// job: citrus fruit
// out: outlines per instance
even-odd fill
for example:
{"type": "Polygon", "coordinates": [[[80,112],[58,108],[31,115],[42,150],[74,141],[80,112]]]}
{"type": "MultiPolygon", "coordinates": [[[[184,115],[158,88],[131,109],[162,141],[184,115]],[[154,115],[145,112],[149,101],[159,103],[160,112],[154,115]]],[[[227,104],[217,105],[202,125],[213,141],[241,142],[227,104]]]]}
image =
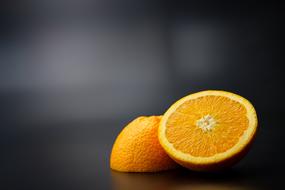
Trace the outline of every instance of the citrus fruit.
{"type": "Polygon", "coordinates": [[[204,91],[189,95],[179,100],[168,109],[161,120],[158,134],[160,143],[171,158],[181,165],[190,169],[197,170],[218,170],[231,166],[242,158],[247,151],[255,136],[257,128],[257,118],[255,110],[251,103],[243,97],[229,92],[213,90],[204,91]]]}
{"type": "Polygon", "coordinates": [[[152,172],[165,170],[174,168],[178,165],[167,155],[161,146],[158,140],[158,126],[162,116],[152,116],[148,117],[142,116],[144,117],[139,117],[127,125],[121,132],[118,136],[113,146],[110,159],[110,166],[113,170],[125,172],[152,172]]]}

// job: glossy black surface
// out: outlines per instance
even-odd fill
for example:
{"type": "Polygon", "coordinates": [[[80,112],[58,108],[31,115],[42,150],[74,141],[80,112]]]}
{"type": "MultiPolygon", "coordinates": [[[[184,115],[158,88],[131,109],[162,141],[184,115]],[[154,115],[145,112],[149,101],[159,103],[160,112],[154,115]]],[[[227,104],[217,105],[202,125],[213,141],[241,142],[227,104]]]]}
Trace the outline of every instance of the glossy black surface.
{"type": "MultiPolygon", "coordinates": [[[[108,121],[89,123],[80,123],[34,126],[27,126],[24,128],[18,128],[11,134],[5,134],[6,140],[6,146],[3,153],[4,159],[1,163],[2,172],[6,175],[2,178],[10,188],[17,186],[20,188],[55,189],[156,189],[268,189],[277,188],[282,184],[284,165],[284,155],[281,153],[284,148],[283,137],[283,130],[277,129],[273,131],[269,128],[280,125],[281,120],[276,118],[265,118],[260,120],[260,129],[258,132],[257,138],[248,155],[237,165],[231,169],[223,172],[211,173],[200,173],[187,170],[182,168],[168,172],[139,174],[114,172],[109,169],[109,157],[113,141],[125,122],[112,122],[108,121]]],[[[2,140],[4,136],[2,132],[2,140]]]]}

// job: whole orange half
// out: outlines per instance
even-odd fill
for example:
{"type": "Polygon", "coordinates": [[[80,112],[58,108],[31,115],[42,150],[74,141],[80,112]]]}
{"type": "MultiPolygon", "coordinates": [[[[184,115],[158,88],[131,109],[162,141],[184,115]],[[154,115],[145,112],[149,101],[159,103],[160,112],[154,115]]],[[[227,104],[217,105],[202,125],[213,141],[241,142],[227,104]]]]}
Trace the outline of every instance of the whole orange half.
{"type": "Polygon", "coordinates": [[[137,118],[128,124],[121,132],[114,143],[111,154],[110,159],[110,167],[114,170],[122,172],[154,172],[166,170],[175,168],[177,165],[165,152],[161,146],[158,139],[158,129],[161,118],[161,116],[142,116],[137,118]]]}
{"type": "Polygon", "coordinates": [[[243,157],[249,148],[255,136],[257,129],[257,117],[255,109],[249,101],[239,95],[224,91],[211,90],[204,91],[189,95],[179,100],[170,107],[163,116],[159,127],[158,134],[160,143],[169,156],[182,166],[195,170],[217,170],[229,167],[233,165],[243,157]]]}

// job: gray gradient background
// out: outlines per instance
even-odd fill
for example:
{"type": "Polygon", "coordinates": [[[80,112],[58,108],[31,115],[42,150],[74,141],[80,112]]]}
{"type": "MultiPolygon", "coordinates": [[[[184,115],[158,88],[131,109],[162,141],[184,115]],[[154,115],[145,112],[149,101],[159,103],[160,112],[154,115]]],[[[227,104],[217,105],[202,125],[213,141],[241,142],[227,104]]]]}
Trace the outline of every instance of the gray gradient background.
{"type": "Polygon", "coordinates": [[[284,102],[283,98],[284,80],[282,65],[284,61],[284,41],[283,37],[284,13],[284,5],[276,3],[234,2],[191,1],[185,2],[180,1],[112,0],[58,0],[30,1],[11,1],[1,7],[0,70],[0,115],[1,121],[0,136],[1,156],[0,161],[1,189],[167,189],[267,189],[276,188],[282,184],[284,165],[284,102]],[[154,174],[126,174],[109,171],[109,155],[116,136],[126,123],[141,115],[161,115],[175,100],[188,94],[207,89],[221,89],[235,92],[249,99],[257,109],[260,126],[256,140],[248,156],[228,172],[203,174],[180,169],[175,171],[154,174]]]}

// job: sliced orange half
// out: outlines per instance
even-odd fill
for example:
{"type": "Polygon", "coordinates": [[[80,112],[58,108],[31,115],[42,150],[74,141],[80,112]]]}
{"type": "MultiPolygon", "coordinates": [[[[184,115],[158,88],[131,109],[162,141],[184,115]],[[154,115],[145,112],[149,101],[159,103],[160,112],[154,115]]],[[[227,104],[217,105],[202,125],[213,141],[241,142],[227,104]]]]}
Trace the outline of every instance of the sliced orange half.
{"type": "Polygon", "coordinates": [[[170,107],[164,115],[160,123],[158,135],[160,143],[170,157],[183,166],[195,170],[216,170],[226,168],[232,165],[238,161],[244,156],[255,136],[257,128],[257,118],[255,109],[249,101],[242,97],[233,93],[222,91],[211,90],[204,91],[189,95],[179,100],[170,107]]]}

